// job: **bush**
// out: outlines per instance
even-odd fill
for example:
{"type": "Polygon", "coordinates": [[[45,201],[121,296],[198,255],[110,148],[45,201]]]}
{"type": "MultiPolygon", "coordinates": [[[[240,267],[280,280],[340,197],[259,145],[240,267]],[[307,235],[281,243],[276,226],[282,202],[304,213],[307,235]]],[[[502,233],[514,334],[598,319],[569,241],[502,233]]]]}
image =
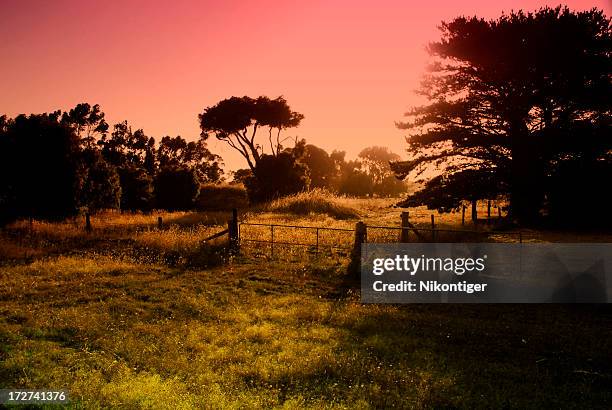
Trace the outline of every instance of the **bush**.
{"type": "Polygon", "coordinates": [[[255,175],[246,179],[244,182],[251,202],[262,202],[299,192],[308,189],[310,183],[307,166],[298,161],[290,152],[282,152],[275,156],[271,155],[263,155],[257,164],[255,175]]]}
{"type": "Polygon", "coordinates": [[[121,186],[121,210],[142,210],[147,211],[151,209],[153,197],[153,180],[143,168],[132,166],[127,166],[118,169],[121,186]]]}
{"type": "Polygon", "coordinates": [[[227,210],[235,208],[246,208],[249,204],[247,193],[243,185],[239,184],[202,184],[200,188],[200,193],[196,203],[196,208],[200,210],[227,210]]]}
{"type": "Polygon", "coordinates": [[[299,215],[307,215],[312,213],[319,214],[325,214],[337,219],[350,219],[360,217],[359,212],[353,208],[340,204],[342,198],[334,195],[327,191],[319,189],[300,193],[275,200],[266,205],[264,209],[272,212],[287,213],[299,215]]]}
{"type": "Polygon", "coordinates": [[[165,168],[160,171],[155,180],[155,186],[156,204],[160,209],[173,210],[185,210],[192,209],[199,194],[200,186],[196,171],[185,168],[165,168]]]}
{"type": "Polygon", "coordinates": [[[371,177],[364,172],[357,170],[353,170],[344,175],[340,182],[339,191],[341,194],[360,197],[369,196],[373,193],[373,183],[371,177]]]}

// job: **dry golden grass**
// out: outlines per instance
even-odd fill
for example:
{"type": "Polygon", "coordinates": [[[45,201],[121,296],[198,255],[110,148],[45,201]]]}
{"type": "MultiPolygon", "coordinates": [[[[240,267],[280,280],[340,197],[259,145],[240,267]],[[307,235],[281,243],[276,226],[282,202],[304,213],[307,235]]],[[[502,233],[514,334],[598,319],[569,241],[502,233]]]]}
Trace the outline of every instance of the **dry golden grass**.
{"type": "Polygon", "coordinates": [[[319,189],[313,190],[292,195],[277,199],[264,206],[264,209],[269,212],[299,215],[321,214],[329,216],[336,219],[357,219],[361,214],[355,209],[345,205],[346,201],[343,197],[337,196],[327,191],[319,189]]]}

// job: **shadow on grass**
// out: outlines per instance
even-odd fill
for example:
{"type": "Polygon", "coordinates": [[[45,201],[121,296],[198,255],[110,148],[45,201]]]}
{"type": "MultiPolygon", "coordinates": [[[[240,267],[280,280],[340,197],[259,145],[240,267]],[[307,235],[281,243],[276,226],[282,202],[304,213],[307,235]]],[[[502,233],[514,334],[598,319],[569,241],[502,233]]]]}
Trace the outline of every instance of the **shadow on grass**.
{"type": "Polygon", "coordinates": [[[612,398],[612,356],[612,305],[453,305],[415,305],[388,307],[368,306],[355,321],[346,323],[347,336],[340,349],[364,362],[363,368],[385,368],[389,370],[374,377],[364,375],[368,383],[379,383],[386,394],[370,393],[368,402],[378,408],[403,403],[409,407],[441,408],[550,408],[609,408],[612,398]]]}

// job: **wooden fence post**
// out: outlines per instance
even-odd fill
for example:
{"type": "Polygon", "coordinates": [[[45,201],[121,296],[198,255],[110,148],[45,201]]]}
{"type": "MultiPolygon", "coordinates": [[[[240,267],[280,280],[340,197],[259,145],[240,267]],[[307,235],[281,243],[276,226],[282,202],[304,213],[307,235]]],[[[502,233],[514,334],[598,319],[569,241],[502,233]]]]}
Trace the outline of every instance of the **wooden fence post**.
{"type": "Polygon", "coordinates": [[[409,229],[408,229],[410,224],[409,221],[409,212],[406,211],[401,213],[401,226],[400,241],[401,243],[405,243],[409,242],[409,229]]]}
{"type": "Polygon", "coordinates": [[[353,248],[351,254],[351,259],[348,268],[348,273],[357,278],[359,278],[361,273],[361,245],[367,241],[367,227],[365,223],[361,221],[356,223],[355,232],[355,236],[353,248]]]}
{"type": "Polygon", "coordinates": [[[91,232],[92,230],[90,215],[90,214],[88,211],[85,216],[85,228],[86,232],[91,232]]]}
{"type": "Polygon", "coordinates": [[[501,220],[502,216],[502,212],[501,207],[498,203],[497,207],[498,209],[498,218],[500,218],[501,220]]]}
{"type": "Polygon", "coordinates": [[[487,216],[488,222],[490,222],[491,216],[491,200],[488,200],[487,205],[487,216]]]}
{"type": "Polygon", "coordinates": [[[160,231],[163,227],[163,220],[161,216],[158,216],[157,225],[157,226],[160,231]]]}
{"type": "Polygon", "coordinates": [[[431,214],[431,222],[432,238],[432,242],[435,241],[435,218],[433,214],[431,214]]]}
{"type": "Polygon", "coordinates": [[[471,214],[473,223],[476,224],[477,222],[477,202],[476,200],[472,200],[471,203],[471,214]]]}
{"type": "Polygon", "coordinates": [[[465,216],[466,206],[464,205],[462,205],[462,218],[461,223],[463,227],[465,224],[465,216]]]}
{"type": "Polygon", "coordinates": [[[238,254],[239,250],[239,243],[238,224],[238,220],[237,209],[232,209],[232,218],[228,222],[229,249],[230,254],[234,255],[238,254]]]}

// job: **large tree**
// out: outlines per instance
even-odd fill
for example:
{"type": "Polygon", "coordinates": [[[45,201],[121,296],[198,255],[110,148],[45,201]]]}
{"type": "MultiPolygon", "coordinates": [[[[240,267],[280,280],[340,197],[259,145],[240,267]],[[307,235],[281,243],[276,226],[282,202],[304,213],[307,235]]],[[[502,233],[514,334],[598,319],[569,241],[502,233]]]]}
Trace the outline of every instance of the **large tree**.
{"type": "Polygon", "coordinates": [[[224,142],[239,152],[245,159],[249,167],[256,176],[256,168],[267,146],[271,147],[268,155],[277,156],[283,151],[283,140],[280,135],[282,130],[298,126],[305,116],[292,110],[283,97],[272,99],[262,96],[255,99],[250,97],[233,97],[223,100],[211,107],[207,107],[199,117],[202,139],[207,140],[211,135],[224,142]],[[261,141],[257,139],[257,132],[261,129],[267,130],[267,141],[261,141]]]}
{"type": "Polygon", "coordinates": [[[101,147],[101,151],[105,160],[115,167],[119,176],[121,187],[121,198],[120,203],[121,209],[132,210],[150,210],[153,200],[153,181],[156,171],[156,156],[155,139],[146,135],[142,129],[134,130],[125,121],[114,125],[111,135],[104,133],[98,143],[101,147]]]}
{"type": "Polygon", "coordinates": [[[105,114],[97,103],[93,106],[88,103],[79,103],[73,108],[61,115],[61,123],[72,128],[80,140],[81,149],[80,154],[80,164],[82,177],[78,189],[79,207],[92,211],[119,207],[121,195],[121,187],[116,168],[106,160],[102,154],[99,142],[106,137],[109,127],[105,119],[105,114]]]}
{"type": "Polygon", "coordinates": [[[78,137],[70,127],[59,122],[60,111],[49,114],[20,115],[13,119],[4,118],[0,123],[0,224],[22,217],[31,217],[47,219],[54,219],[76,214],[78,207],[78,188],[82,179],[80,160],[80,142],[78,137]]]}
{"type": "MultiPolygon", "coordinates": [[[[509,196],[511,216],[522,222],[530,222],[537,218],[547,196],[549,179],[566,160],[577,160],[585,162],[610,161],[611,140],[610,135],[612,100],[612,42],[611,21],[599,10],[573,12],[563,7],[541,9],[534,13],[514,12],[489,21],[475,17],[470,18],[460,17],[441,25],[442,38],[428,47],[435,59],[420,91],[430,102],[406,113],[408,120],[397,125],[409,132],[408,138],[410,161],[395,163],[393,167],[399,176],[434,175],[424,188],[430,192],[448,193],[443,208],[459,207],[462,199],[502,194],[509,196]],[[466,177],[473,178],[474,184],[470,187],[466,177]]],[[[437,199],[422,193],[416,193],[417,202],[434,207],[437,199]]]]}
{"type": "MultiPolygon", "coordinates": [[[[309,183],[308,170],[300,161],[304,153],[304,143],[297,149],[288,150],[283,145],[286,139],[281,138],[281,130],[298,126],[305,116],[292,110],[283,97],[273,99],[263,96],[255,98],[245,96],[228,98],[211,107],[207,107],[199,117],[202,141],[206,141],[211,135],[224,142],[237,151],[245,158],[252,175],[244,181],[252,201],[262,201],[307,188],[309,183]],[[267,130],[267,141],[261,139],[258,135],[259,130],[267,130]]],[[[294,145],[299,146],[297,137],[294,145]]]]}

